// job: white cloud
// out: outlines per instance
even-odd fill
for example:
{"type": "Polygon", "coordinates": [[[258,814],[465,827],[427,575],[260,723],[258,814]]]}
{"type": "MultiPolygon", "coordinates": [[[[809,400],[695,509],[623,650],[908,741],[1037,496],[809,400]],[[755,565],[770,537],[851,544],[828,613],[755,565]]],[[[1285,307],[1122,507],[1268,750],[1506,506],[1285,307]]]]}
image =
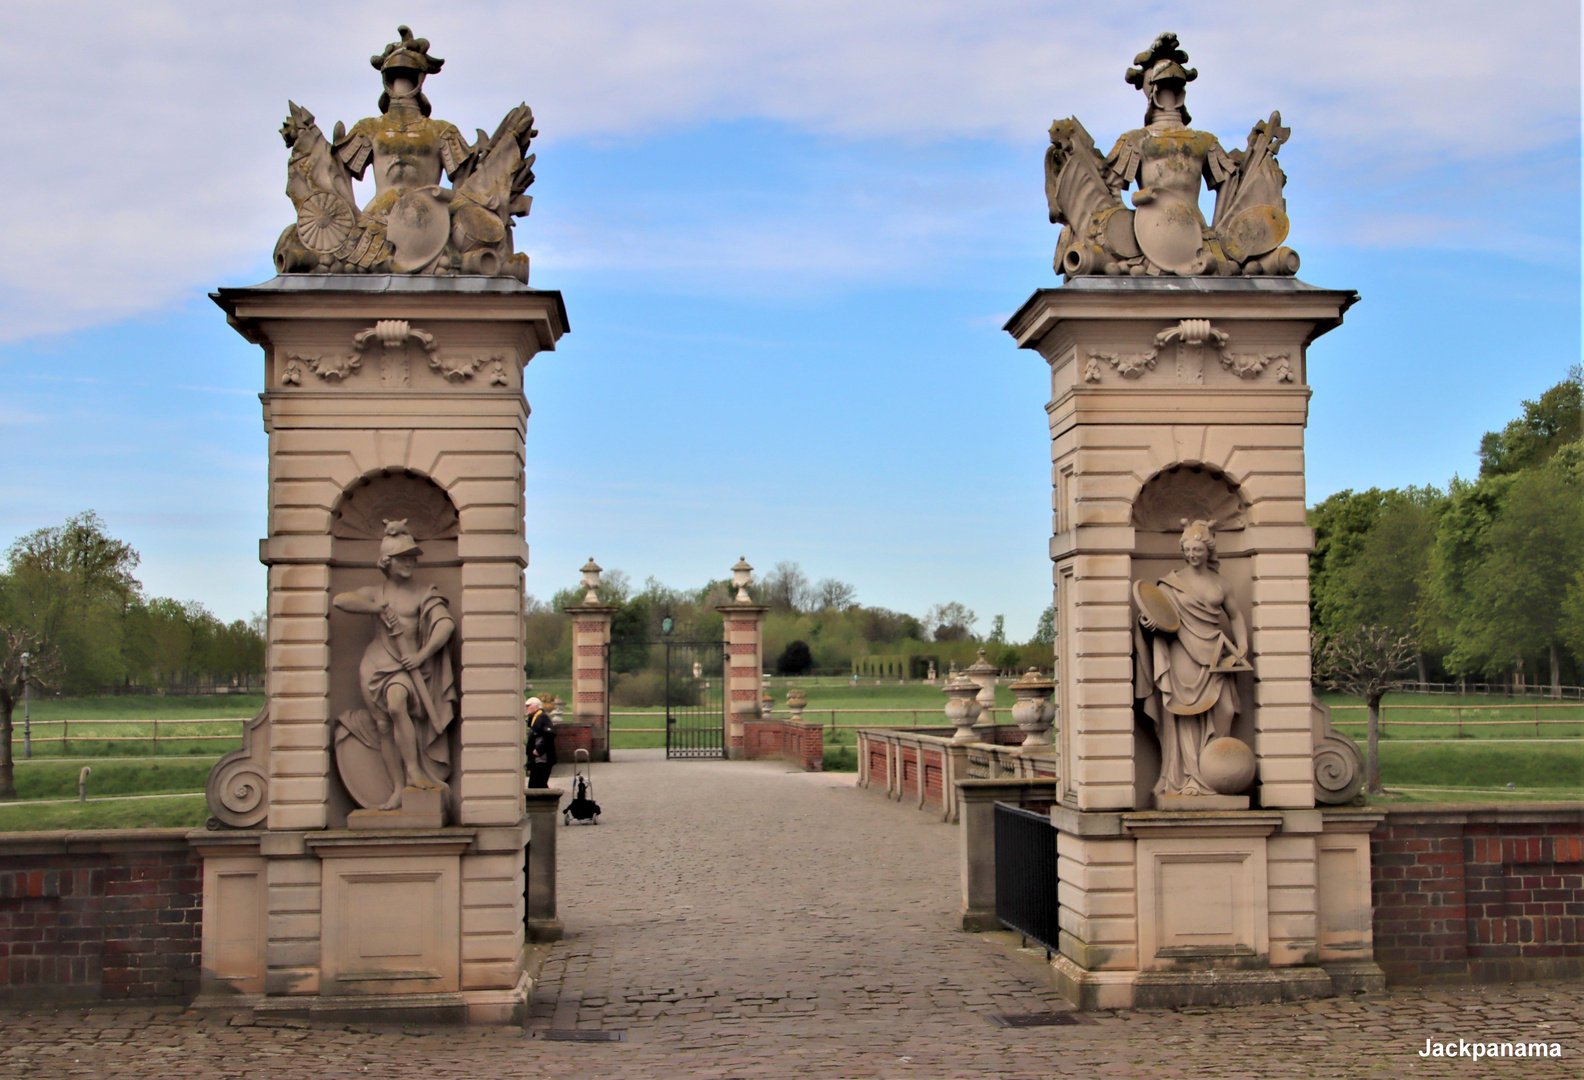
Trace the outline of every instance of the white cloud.
{"type": "MultiPolygon", "coordinates": [[[[325,126],[371,113],[378,84],[365,58],[393,37],[394,18],[407,18],[449,64],[429,85],[439,113],[463,127],[490,126],[518,99],[534,105],[548,155],[561,140],[650,139],[713,121],[760,118],[879,145],[975,137],[1039,144],[1052,115],[1078,114],[1101,143],[1140,120],[1141,100],[1120,75],[1157,30],[1177,29],[1201,74],[1191,96],[1196,122],[1236,146],[1252,121],[1279,106],[1325,186],[1368,188],[1466,164],[1494,161],[1577,138],[1579,13],[1576,3],[1259,2],[1107,8],[1042,0],[854,4],[849,0],[483,3],[410,3],[398,17],[388,4],[285,0],[267,6],[153,1],[134,5],[9,3],[6,97],[13,107],[10,197],[0,206],[1,262],[0,339],[106,322],[160,307],[229,277],[261,269],[290,209],[282,195],[284,150],[275,135],[288,96],[311,109],[325,126]]],[[[854,232],[852,210],[709,223],[682,236],[663,223],[624,230],[584,207],[581,231],[555,236],[544,257],[576,264],[602,258],[572,247],[581,238],[731,275],[730,253],[751,249],[771,268],[799,263],[880,276],[931,256],[911,245],[945,242],[966,228],[947,205],[928,220],[918,193],[879,204],[866,215],[879,237],[854,232]]],[[[1469,212],[1434,208],[1425,228],[1460,230],[1469,212]]],[[[1493,227],[1499,207],[1478,208],[1476,231],[1493,227]]]]}

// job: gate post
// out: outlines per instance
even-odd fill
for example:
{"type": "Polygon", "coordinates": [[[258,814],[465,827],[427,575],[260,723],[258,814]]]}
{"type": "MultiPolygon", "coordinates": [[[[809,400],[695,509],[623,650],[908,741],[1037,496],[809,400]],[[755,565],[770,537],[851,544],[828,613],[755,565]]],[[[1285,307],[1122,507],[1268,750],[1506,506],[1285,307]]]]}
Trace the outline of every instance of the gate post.
{"type": "Polygon", "coordinates": [[[586,746],[593,761],[610,761],[608,671],[612,618],[618,607],[600,603],[597,594],[602,569],[591,557],[582,569],[582,583],[587,592],[582,603],[564,609],[572,619],[572,720],[560,726],[566,729],[565,738],[558,738],[558,755],[570,761],[572,749],[586,746]]]}
{"type": "Polygon", "coordinates": [[[763,664],[763,622],[769,607],[754,604],[747,590],[751,580],[752,567],[742,557],[733,568],[733,584],[737,590],[734,602],[715,608],[723,614],[726,729],[726,758],[740,760],[746,757],[744,721],[759,717],[763,664]]]}

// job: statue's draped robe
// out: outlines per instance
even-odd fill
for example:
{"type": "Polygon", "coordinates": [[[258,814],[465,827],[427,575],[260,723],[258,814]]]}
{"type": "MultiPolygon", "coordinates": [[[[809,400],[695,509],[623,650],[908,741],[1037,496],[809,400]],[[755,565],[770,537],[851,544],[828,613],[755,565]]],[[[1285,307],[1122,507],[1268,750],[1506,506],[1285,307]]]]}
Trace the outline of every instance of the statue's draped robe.
{"type": "Polygon", "coordinates": [[[1154,794],[1210,795],[1216,792],[1199,772],[1199,753],[1217,735],[1207,713],[1225,696],[1235,716],[1240,707],[1233,675],[1212,670],[1220,649],[1227,588],[1217,575],[1203,582],[1174,570],[1158,582],[1174,602],[1181,618],[1178,631],[1145,633],[1139,625],[1134,625],[1135,681],[1134,693],[1155,725],[1161,748],[1161,772],[1154,794]]]}
{"type": "Polygon", "coordinates": [[[430,642],[440,622],[455,623],[437,587],[431,584],[415,617],[398,617],[395,631],[387,630],[382,621],[376,619],[376,632],[365,651],[359,666],[360,688],[368,712],[356,711],[343,715],[337,738],[353,737],[377,752],[382,745],[377,725],[393,722],[386,703],[390,687],[398,684],[407,690],[409,716],[413,719],[419,747],[419,762],[429,778],[444,786],[452,768],[447,732],[456,714],[458,691],[449,648],[442,648],[414,671],[406,671],[396,651],[396,638],[416,628],[415,638],[422,643],[430,642]],[[439,715],[430,717],[414,678],[422,678],[439,715]]]}

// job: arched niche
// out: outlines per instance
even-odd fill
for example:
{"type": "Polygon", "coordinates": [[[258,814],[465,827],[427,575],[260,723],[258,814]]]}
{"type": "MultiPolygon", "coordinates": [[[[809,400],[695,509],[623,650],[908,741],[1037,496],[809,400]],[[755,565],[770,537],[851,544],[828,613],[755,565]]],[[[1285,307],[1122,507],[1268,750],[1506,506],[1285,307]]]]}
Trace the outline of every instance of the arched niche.
{"type": "MultiPolygon", "coordinates": [[[[338,501],[331,520],[331,596],[380,583],[384,576],[377,563],[386,521],[404,520],[422,549],[415,575],[420,584],[435,584],[455,615],[461,604],[461,564],[457,555],[458,511],[445,491],[430,478],[407,470],[388,470],[364,476],[347,488],[338,501]]],[[[346,711],[364,707],[358,666],[375,630],[373,617],[341,611],[332,604],[329,613],[329,702],[333,733],[334,718],[346,711]]],[[[344,827],[348,811],[357,808],[332,767],[329,827],[344,827]]],[[[460,719],[450,727],[452,772],[450,821],[458,820],[456,766],[459,759],[460,719]]],[[[448,647],[459,658],[461,621],[457,618],[457,631],[448,647]]]]}
{"type": "MultiPolygon", "coordinates": [[[[1183,564],[1180,541],[1185,521],[1214,521],[1218,570],[1246,621],[1253,626],[1253,564],[1244,541],[1248,524],[1248,501],[1242,489],[1230,476],[1211,465],[1178,463],[1161,470],[1144,483],[1133,503],[1130,520],[1135,533],[1130,580],[1154,582],[1183,564]]],[[[1142,710],[1135,698],[1135,807],[1142,809],[1154,808],[1153,787],[1160,774],[1160,753],[1153,722],[1142,710]]],[[[1247,672],[1237,675],[1237,687],[1242,708],[1231,733],[1254,748],[1256,724],[1255,674],[1247,672]]]]}

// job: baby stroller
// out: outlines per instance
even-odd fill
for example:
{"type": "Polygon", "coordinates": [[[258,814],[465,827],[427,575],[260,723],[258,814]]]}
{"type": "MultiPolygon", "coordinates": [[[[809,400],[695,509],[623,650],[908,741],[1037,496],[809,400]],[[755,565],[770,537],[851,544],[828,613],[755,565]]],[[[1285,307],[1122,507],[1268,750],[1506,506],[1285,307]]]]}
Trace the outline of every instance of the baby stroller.
{"type": "Polygon", "coordinates": [[[564,824],[569,826],[573,820],[597,824],[601,807],[592,798],[593,790],[590,774],[590,758],[588,750],[579,748],[574,751],[572,780],[573,784],[573,799],[563,811],[564,824]]]}

